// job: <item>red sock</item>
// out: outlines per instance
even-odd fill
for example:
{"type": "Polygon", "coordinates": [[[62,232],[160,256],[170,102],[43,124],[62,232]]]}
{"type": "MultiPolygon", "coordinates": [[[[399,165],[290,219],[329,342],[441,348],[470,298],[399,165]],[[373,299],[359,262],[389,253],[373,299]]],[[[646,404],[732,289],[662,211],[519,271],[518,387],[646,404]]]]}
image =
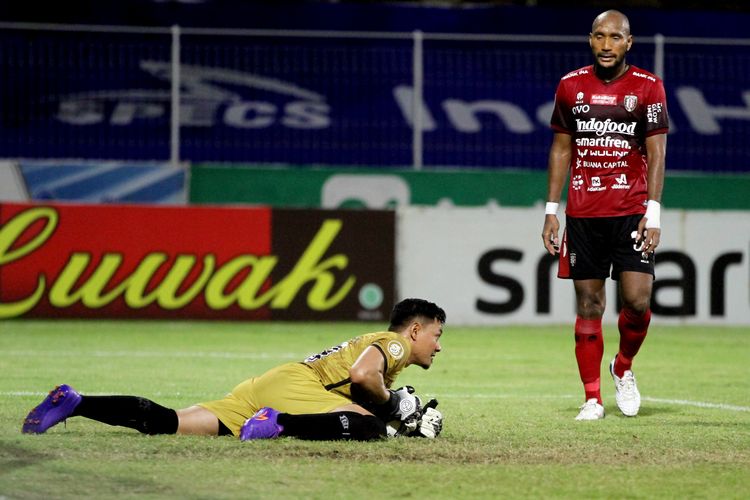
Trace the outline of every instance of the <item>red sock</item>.
{"type": "Polygon", "coordinates": [[[600,389],[600,370],[603,353],[603,341],[601,319],[584,319],[579,316],[576,318],[575,329],[575,353],[581,379],[584,386],[586,400],[594,398],[601,404],[602,403],[600,389]]]}
{"type": "Polygon", "coordinates": [[[619,351],[616,357],[614,368],[615,375],[622,377],[625,371],[631,369],[633,359],[638,352],[645,339],[650,321],[651,313],[650,308],[642,315],[628,309],[623,308],[620,312],[619,316],[618,325],[620,336],[619,351]]]}

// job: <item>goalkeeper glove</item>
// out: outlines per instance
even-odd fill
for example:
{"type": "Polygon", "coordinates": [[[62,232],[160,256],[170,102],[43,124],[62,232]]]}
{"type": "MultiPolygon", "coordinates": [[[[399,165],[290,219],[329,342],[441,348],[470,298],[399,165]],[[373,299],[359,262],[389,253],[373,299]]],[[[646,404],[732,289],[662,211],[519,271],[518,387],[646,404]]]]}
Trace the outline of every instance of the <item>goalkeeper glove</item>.
{"type": "Polygon", "coordinates": [[[417,420],[421,412],[421,406],[419,398],[412,393],[416,392],[412,386],[405,386],[397,390],[389,390],[390,396],[387,402],[383,403],[378,410],[378,415],[384,417],[383,420],[388,421],[395,419],[404,422],[411,420],[417,420]]]}
{"type": "Polygon", "coordinates": [[[435,409],[438,404],[437,399],[432,399],[423,407],[421,412],[406,421],[394,420],[387,422],[386,426],[387,430],[387,435],[390,437],[407,436],[412,437],[423,437],[433,439],[437,437],[442,430],[443,424],[443,417],[441,412],[435,409]]]}
{"type": "Polygon", "coordinates": [[[427,407],[424,412],[418,423],[417,429],[409,435],[413,436],[433,439],[437,437],[442,430],[443,424],[443,417],[441,412],[432,407],[427,407]]]}

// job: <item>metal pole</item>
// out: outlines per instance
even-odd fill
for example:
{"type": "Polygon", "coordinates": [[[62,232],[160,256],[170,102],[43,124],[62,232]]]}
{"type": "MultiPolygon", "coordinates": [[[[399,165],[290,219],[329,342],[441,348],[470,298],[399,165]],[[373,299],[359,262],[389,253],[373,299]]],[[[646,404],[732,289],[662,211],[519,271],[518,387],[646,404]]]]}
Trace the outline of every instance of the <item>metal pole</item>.
{"type": "Polygon", "coordinates": [[[176,25],[171,26],[172,42],[171,89],[171,109],[170,132],[170,164],[175,168],[179,167],[180,161],[180,67],[181,64],[180,59],[180,27],[176,25]]]}
{"type": "Polygon", "coordinates": [[[659,78],[664,79],[664,51],[665,39],[664,35],[658,33],[654,35],[655,48],[654,61],[654,72],[659,78]]]}
{"type": "Polygon", "coordinates": [[[423,126],[422,113],[423,91],[423,34],[420,30],[413,31],[413,79],[412,124],[412,156],[413,168],[416,170],[421,170],[423,163],[423,126]]]}

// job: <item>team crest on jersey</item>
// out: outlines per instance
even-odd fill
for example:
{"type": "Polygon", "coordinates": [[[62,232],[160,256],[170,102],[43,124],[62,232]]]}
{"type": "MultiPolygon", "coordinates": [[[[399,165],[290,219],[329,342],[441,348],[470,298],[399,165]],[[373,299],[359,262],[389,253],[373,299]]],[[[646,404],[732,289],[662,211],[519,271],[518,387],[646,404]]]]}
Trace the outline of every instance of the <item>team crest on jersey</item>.
{"type": "Polygon", "coordinates": [[[637,102],[638,100],[637,96],[633,95],[626,95],[624,98],[624,106],[627,111],[630,112],[634,111],[637,106],[637,102]]]}
{"type": "Polygon", "coordinates": [[[394,359],[399,360],[403,355],[403,346],[397,341],[394,340],[389,342],[388,347],[387,346],[389,352],[393,357],[394,359]]]}

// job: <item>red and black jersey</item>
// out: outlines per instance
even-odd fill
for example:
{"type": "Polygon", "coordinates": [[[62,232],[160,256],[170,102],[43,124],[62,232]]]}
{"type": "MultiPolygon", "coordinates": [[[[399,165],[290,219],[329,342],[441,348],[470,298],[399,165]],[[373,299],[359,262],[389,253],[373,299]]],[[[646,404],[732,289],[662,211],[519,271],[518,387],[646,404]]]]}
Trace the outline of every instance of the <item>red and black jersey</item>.
{"type": "Polygon", "coordinates": [[[651,73],[631,65],[623,75],[608,83],[597,78],[591,65],[569,73],[562,78],[557,89],[551,124],[554,131],[571,135],[572,151],[566,213],[574,217],[609,217],[644,213],[647,199],[647,166],[645,140],[647,136],[668,132],[668,121],[665,91],[661,80],[651,73]]]}

